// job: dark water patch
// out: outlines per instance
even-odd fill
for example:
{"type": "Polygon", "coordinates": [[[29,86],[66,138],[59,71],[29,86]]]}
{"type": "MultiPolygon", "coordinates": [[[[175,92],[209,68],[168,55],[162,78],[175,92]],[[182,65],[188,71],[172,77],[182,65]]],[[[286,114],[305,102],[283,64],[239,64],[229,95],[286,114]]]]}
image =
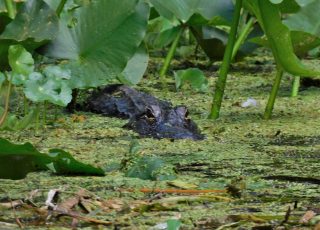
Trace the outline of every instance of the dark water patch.
{"type": "Polygon", "coordinates": [[[278,149],[276,155],[275,153],[271,151],[267,151],[267,154],[274,156],[279,156],[279,152],[281,155],[281,157],[295,159],[305,159],[303,160],[310,159],[319,159],[320,157],[320,149],[311,149],[306,150],[296,149],[289,149],[291,150],[286,149],[280,151],[280,153],[278,149]]]}
{"type": "Polygon", "coordinates": [[[268,143],[269,145],[286,146],[309,146],[320,145],[320,136],[301,136],[289,135],[287,136],[283,135],[279,135],[273,140],[268,143]]]}
{"type": "Polygon", "coordinates": [[[274,176],[270,176],[262,177],[262,179],[269,180],[287,181],[291,182],[302,183],[320,184],[320,178],[302,177],[296,176],[280,175],[276,175],[274,176]]]}
{"type": "Polygon", "coordinates": [[[301,79],[301,84],[304,88],[313,87],[318,87],[319,89],[320,85],[320,79],[316,79],[305,77],[301,79]]]}
{"type": "MultiPolygon", "coordinates": [[[[275,68],[274,65],[257,62],[251,64],[245,63],[240,63],[234,64],[230,66],[230,72],[245,73],[249,73],[256,74],[257,72],[262,73],[268,73],[273,72],[275,68]]],[[[173,67],[174,70],[179,69],[198,68],[204,71],[217,72],[219,69],[220,65],[217,63],[211,64],[196,62],[191,62],[187,60],[181,62],[174,66],[173,67]]]]}
{"type": "Polygon", "coordinates": [[[182,164],[178,163],[176,166],[177,171],[185,171],[202,172],[208,170],[209,164],[210,163],[198,162],[195,162],[187,164],[182,164]]]}

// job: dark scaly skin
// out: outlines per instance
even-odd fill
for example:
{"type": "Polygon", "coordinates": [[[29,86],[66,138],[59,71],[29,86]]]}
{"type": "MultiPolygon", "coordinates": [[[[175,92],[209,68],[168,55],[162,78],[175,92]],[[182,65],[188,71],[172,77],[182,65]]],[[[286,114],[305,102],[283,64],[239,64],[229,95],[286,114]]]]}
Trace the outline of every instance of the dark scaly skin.
{"type": "Polygon", "coordinates": [[[127,86],[121,85],[109,85],[104,88],[92,94],[88,99],[86,103],[86,110],[107,116],[111,116],[124,118],[128,118],[129,122],[124,126],[135,131],[144,137],[165,138],[202,140],[204,138],[193,121],[187,117],[187,109],[183,106],[172,107],[172,104],[166,101],[160,100],[148,94],[136,90],[127,86]]]}

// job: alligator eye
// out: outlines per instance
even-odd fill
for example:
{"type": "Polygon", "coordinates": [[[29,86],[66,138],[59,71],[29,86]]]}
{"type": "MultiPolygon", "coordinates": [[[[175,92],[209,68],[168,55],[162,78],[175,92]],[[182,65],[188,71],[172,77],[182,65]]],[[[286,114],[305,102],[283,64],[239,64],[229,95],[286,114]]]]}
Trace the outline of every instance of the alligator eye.
{"type": "Polygon", "coordinates": [[[175,113],[182,119],[188,119],[188,115],[189,113],[186,107],[182,106],[177,107],[175,109],[175,113]]]}
{"type": "Polygon", "coordinates": [[[150,119],[154,119],[155,117],[152,111],[148,108],[147,107],[146,114],[145,112],[146,117],[150,119]]]}
{"type": "Polygon", "coordinates": [[[185,118],[188,119],[190,118],[188,118],[189,114],[189,111],[187,109],[185,113],[185,118]]]}
{"type": "Polygon", "coordinates": [[[152,123],[156,120],[154,115],[152,111],[149,109],[147,109],[145,115],[144,116],[148,122],[152,123]]]}

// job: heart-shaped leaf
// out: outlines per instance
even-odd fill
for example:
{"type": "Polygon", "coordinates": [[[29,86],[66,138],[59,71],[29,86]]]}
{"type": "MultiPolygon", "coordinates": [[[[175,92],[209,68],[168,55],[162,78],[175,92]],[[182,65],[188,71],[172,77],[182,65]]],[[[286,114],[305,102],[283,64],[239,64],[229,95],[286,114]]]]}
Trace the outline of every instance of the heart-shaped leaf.
{"type": "Polygon", "coordinates": [[[26,97],[32,101],[37,102],[49,101],[50,102],[61,106],[65,106],[71,101],[72,97],[72,91],[69,86],[68,82],[70,75],[69,70],[63,70],[59,67],[56,66],[54,67],[49,66],[44,69],[43,74],[37,72],[33,72],[26,81],[24,90],[26,97]]]}
{"type": "Polygon", "coordinates": [[[13,45],[9,47],[9,54],[8,52],[9,63],[12,69],[16,74],[21,74],[26,76],[33,72],[34,70],[34,59],[33,59],[31,54],[21,45],[13,45]]]}
{"type": "Polygon", "coordinates": [[[197,91],[206,92],[208,88],[208,81],[203,73],[200,69],[194,68],[189,68],[191,69],[184,70],[180,70],[174,73],[175,78],[176,86],[177,89],[181,88],[183,85],[188,84],[192,87],[191,88],[197,91]]]}
{"type": "MultiPolygon", "coordinates": [[[[0,130],[18,131],[21,130],[25,129],[34,121],[36,117],[36,113],[40,111],[35,110],[31,110],[28,114],[21,118],[17,118],[17,116],[13,114],[9,114],[3,124],[1,125],[0,130]]],[[[0,114],[4,113],[3,112],[3,108],[0,107],[0,114]]]]}
{"type": "Polygon", "coordinates": [[[176,179],[176,174],[174,173],[173,166],[165,163],[162,159],[154,157],[149,157],[146,156],[142,157],[137,158],[139,159],[134,159],[134,161],[132,165],[130,165],[126,172],[126,176],[139,178],[145,180],[171,180],[176,179]]]}
{"type": "Polygon", "coordinates": [[[61,20],[60,29],[57,39],[52,42],[45,50],[45,55],[55,58],[62,59],[68,59],[67,67],[72,70],[72,77],[70,81],[70,87],[75,88],[94,87],[106,83],[112,79],[116,78],[124,69],[129,59],[133,56],[141,42],[145,34],[149,12],[149,8],[147,4],[136,0],[109,0],[107,1],[93,0],[88,4],[83,6],[74,12],[74,16],[77,22],[74,26],[70,28],[65,21],[61,20]]]}

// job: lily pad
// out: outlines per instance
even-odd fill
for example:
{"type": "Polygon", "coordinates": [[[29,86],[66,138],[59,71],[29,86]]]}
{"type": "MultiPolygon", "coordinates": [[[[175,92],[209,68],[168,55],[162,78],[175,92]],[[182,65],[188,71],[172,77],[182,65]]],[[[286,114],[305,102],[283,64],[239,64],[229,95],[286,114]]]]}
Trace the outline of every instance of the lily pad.
{"type": "Polygon", "coordinates": [[[0,138],[0,178],[5,179],[22,179],[30,172],[42,170],[50,170],[56,174],[85,175],[90,175],[103,176],[104,174],[103,170],[99,168],[94,167],[90,165],[82,163],[73,158],[70,154],[62,150],[56,149],[52,149],[49,154],[44,154],[39,152],[34,146],[29,143],[21,144],[23,145],[14,144],[4,139],[0,138]]]}

